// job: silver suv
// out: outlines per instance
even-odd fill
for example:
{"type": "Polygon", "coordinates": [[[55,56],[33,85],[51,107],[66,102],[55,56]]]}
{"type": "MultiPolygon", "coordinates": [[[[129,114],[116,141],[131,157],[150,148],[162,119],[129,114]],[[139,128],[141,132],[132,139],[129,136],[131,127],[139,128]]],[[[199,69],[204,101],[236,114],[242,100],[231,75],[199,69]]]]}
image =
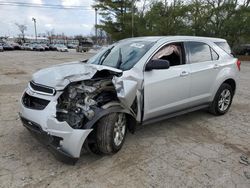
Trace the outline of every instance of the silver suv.
{"type": "Polygon", "coordinates": [[[225,39],[199,37],[177,36],[167,37],[145,37],[126,39],[118,42],[104,49],[88,60],[58,65],[41,70],[34,74],[32,79],[25,90],[21,102],[20,117],[25,127],[33,133],[48,146],[58,158],[65,162],[74,163],[80,156],[83,147],[95,153],[113,154],[120,150],[123,144],[127,130],[133,133],[137,126],[151,123],[171,117],[196,110],[206,108],[215,115],[223,115],[229,110],[237,85],[237,79],[240,68],[240,62],[231,55],[230,48],[225,39]]]}

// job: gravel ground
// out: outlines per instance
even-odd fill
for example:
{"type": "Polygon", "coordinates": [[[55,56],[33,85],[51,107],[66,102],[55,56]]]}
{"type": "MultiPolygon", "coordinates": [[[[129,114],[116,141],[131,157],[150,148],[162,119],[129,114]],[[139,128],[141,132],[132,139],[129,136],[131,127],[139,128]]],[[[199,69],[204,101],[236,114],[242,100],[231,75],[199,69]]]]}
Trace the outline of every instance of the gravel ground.
{"type": "Polygon", "coordinates": [[[64,62],[84,59],[94,54],[83,54],[72,51],[68,53],[50,52],[13,51],[0,53],[0,161],[0,187],[118,187],[225,187],[250,187],[250,164],[243,164],[239,162],[241,154],[250,157],[250,62],[243,62],[242,67],[240,84],[230,110],[226,115],[218,117],[209,114],[205,111],[199,111],[184,115],[140,128],[134,135],[128,133],[123,149],[113,156],[99,156],[89,153],[84,154],[74,166],[67,165],[57,161],[49,151],[35,139],[31,135],[22,125],[18,117],[18,102],[27,83],[31,78],[32,73],[47,66],[64,62]]]}

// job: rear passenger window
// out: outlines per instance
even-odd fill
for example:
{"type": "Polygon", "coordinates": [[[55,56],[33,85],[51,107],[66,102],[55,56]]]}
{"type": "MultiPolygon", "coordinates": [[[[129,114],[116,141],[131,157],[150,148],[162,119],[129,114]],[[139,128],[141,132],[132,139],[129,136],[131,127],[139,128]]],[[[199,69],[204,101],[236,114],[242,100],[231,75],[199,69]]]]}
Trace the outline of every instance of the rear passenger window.
{"type": "Polygon", "coordinates": [[[218,60],[219,59],[219,55],[211,48],[210,47],[211,50],[212,60],[218,60]]]}
{"type": "Polygon", "coordinates": [[[215,42],[216,46],[217,44],[218,46],[229,54],[233,53],[232,52],[230,47],[227,42],[215,42]]]}
{"type": "Polygon", "coordinates": [[[187,42],[186,45],[187,49],[189,52],[189,57],[190,63],[197,63],[206,61],[210,61],[212,60],[210,48],[207,44],[200,42],[187,42]]]}
{"type": "Polygon", "coordinates": [[[200,42],[186,42],[186,46],[188,51],[189,51],[189,57],[190,63],[195,63],[208,61],[215,60],[219,58],[218,54],[212,49],[211,50],[210,46],[204,43],[200,42]]]}

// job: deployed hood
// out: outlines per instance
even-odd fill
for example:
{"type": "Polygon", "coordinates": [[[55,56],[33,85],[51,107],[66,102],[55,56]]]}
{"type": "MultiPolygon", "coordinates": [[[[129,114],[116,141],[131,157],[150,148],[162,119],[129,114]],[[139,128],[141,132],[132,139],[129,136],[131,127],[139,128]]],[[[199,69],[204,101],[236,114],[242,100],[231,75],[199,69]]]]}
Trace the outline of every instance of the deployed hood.
{"type": "Polygon", "coordinates": [[[33,74],[32,80],[36,83],[47,86],[52,87],[58,90],[62,90],[63,89],[71,82],[79,81],[83,80],[90,79],[94,76],[97,71],[106,70],[108,70],[115,73],[121,73],[122,71],[114,68],[101,65],[89,64],[80,61],[78,62],[73,62],[69,63],[61,64],[51,67],[43,69],[33,74]]]}

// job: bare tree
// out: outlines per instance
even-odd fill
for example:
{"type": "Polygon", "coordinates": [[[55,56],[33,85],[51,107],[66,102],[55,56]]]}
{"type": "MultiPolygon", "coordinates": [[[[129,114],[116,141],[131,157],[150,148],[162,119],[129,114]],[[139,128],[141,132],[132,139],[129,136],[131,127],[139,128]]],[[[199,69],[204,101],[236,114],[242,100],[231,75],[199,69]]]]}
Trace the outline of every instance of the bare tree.
{"type": "Polygon", "coordinates": [[[25,42],[25,31],[27,30],[27,26],[23,24],[15,23],[21,33],[20,35],[21,37],[19,38],[22,38],[22,41],[25,42]]]}
{"type": "Polygon", "coordinates": [[[53,36],[55,36],[54,29],[47,31],[46,32],[47,36],[49,40],[50,45],[51,44],[53,39],[53,36]]]}

